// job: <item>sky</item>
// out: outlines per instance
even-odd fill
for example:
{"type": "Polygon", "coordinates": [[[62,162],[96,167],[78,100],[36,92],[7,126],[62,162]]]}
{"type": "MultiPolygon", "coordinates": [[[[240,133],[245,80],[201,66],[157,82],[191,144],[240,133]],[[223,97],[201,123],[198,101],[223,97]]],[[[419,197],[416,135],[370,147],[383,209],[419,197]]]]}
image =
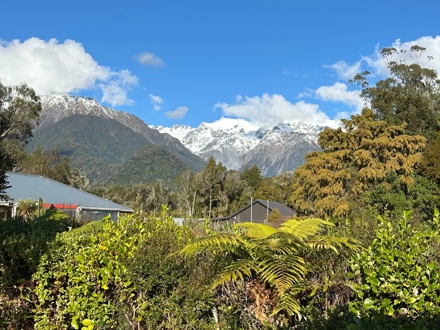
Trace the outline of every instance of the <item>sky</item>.
{"type": "Polygon", "coordinates": [[[266,125],[292,121],[302,121],[309,124],[334,125],[338,120],[359,112],[365,104],[359,96],[359,86],[348,82],[355,74],[369,69],[373,81],[388,76],[386,65],[379,53],[385,46],[407,51],[413,45],[425,46],[426,54],[433,57],[424,65],[440,72],[440,1],[376,0],[132,0],[47,1],[15,0],[2,3],[0,26],[0,82],[5,85],[16,85],[24,82],[41,95],[57,93],[93,97],[105,106],[135,114],[149,125],[159,126],[186,125],[197,127],[203,122],[212,122],[222,117],[241,118],[266,125]]]}

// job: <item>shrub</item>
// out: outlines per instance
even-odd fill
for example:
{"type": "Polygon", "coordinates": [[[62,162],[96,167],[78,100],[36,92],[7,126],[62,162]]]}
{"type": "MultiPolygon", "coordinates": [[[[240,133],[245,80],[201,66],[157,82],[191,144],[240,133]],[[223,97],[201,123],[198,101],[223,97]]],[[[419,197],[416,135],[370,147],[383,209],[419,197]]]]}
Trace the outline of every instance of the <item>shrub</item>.
{"type": "MultiPolygon", "coordinates": [[[[395,318],[406,318],[408,322],[421,318],[437,316],[440,311],[440,276],[437,251],[435,251],[439,238],[437,230],[426,229],[414,230],[409,223],[410,212],[404,212],[398,226],[393,226],[391,222],[382,220],[376,232],[376,236],[369,247],[355,256],[351,261],[352,275],[355,281],[353,288],[357,294],[358,300],[350,304],[350,310],[358,316],[384,315],[395,318]]],[[[438,227],[439,213],[436,212],[433,222],[434,227],[438,227]]]]}

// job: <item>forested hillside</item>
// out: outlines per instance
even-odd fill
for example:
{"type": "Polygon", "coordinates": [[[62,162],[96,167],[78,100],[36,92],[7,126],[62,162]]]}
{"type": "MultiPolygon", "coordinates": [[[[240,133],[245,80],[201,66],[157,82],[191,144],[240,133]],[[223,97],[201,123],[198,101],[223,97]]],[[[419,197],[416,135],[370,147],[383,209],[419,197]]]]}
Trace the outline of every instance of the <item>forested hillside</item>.
{"type": "Polygon", "coordinates": [[[179,150],[170,146],[156,146],[155,150],[162,150],[159,152],[147,154],[146,152],[140,153],[141,149],[153,145],[148,139],[124,125],[113,119],[81,114],[72,114],[52,124],[46,124],[44,129],[37,130],[26,148],[31,152],[39,148],[46,150],[57,150],[60,155],[69,159],[72,167],[80,172],[92,183],[119,183],[129,185],[136,182],[151,182],[158,177],[170,181],[174,180],[178,173],[187,168],[197,170],[203,165],[203,161],[194,162],[194,156],[189,158],[179,150]],[[133,156],[138,162],[137,169],[133,172],[133,156]],[[148,167],[142,166],[145,161],[149,163],[148,167]],[[170,162],[171,154],[175,158],[170,162]],[[140,161],[142,157],[146,158],[140,161]]]}

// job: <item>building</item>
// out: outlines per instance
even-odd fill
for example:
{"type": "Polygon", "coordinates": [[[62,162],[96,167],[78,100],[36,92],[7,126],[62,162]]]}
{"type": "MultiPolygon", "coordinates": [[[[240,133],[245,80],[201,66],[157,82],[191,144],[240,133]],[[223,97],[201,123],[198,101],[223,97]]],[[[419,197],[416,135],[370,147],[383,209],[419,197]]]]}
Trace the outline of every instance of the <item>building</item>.
{"type": "Polygon", "coordinates": [[[212,221],[218,221],[241,222],[251,222],[266,223],[272,213],[277,210],[284,219],[289,219],[293,217],[295,213],[292,209],[281,203],[264,200],[260,199],[256,199],[246,206],[237,211],[229,216],[220,218],[212,219],[212,221]]]}
{"type": "Polygon", "coordinates": [[[133,213],[132,209],[97,196],[83,191],[58,182],[42,176],[12,172],[7,172],[7,179],[11,187],[5,190],[10,200],[0,203],[0,217],[7,212],[12,216],[16,216],[17,205],[19,200],[29,200],[42,201],[41,205],[43,209],[53,206],[75,217],[91,220],[99,220],[106,216],[110,215],[115,222],[121,213],[133,213]],[[6,209],[8,204],[9,211],[6,209]]]}

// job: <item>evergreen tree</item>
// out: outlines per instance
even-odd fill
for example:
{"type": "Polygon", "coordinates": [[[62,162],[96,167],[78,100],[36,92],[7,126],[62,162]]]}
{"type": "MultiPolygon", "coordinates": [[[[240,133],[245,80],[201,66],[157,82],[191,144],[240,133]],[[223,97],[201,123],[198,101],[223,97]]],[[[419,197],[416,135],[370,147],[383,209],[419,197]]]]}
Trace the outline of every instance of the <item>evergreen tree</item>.
{"type": "Polygon", "coordinates": [[[8,186],[6,172],[12,169],[15,162],[15,156],[18,149],[23,148],[23,145],[28,142],[32,135],[32,131],[41,110],[41,105],[38,97],[33,90],[24,84],[10,87],[2,85],[0,81],[0,199],[6,199],[5,190],[8,186]]]}
{"type": "Polygon", "coordinates": [[[263,179],[261,172],[257,165],[254,164],[250,167],[246,166],[240,176],[242,180],[243,180],[255,191],[258,187],[260,183],[263,179]]]}
{"type": "Polygon", "coordinates": [[[388,173],[395,172],[402,183],[405,192],[413,182],[413,175],[421,159],[421,154],[425,146],[426,139],[422,136],[405,134],[405,124],[397,125],[390,125],[382,120],[374,120],[374,112],[370,109],[364,109],[361,115],[354,115],[349,119],[344,119],[342,127],[335,129],[326,128],[320,135],[318,143],[324,150],[307,154],[305,164],[296,170],[293,181],[291,202],[299,211],[306,214],[315,213],[323,217],[344,216],[349,212],[349,205],[352,200],[368,189],[377,185],[384,181],[388,173]]]}
{"type": "Polygon", "coordinates": [[[203,207],[203,211],[204,215],[210,218],[217,214],[215,208],[219,205],[220,199],[220,194],[223,188],[223,182],[226,173],[226,169],[221,162],[217,164],[214,158],[211,156],[207,164],[203,170],[196,175],[200,178],[201,186],[201,195],[203,207]]]}

